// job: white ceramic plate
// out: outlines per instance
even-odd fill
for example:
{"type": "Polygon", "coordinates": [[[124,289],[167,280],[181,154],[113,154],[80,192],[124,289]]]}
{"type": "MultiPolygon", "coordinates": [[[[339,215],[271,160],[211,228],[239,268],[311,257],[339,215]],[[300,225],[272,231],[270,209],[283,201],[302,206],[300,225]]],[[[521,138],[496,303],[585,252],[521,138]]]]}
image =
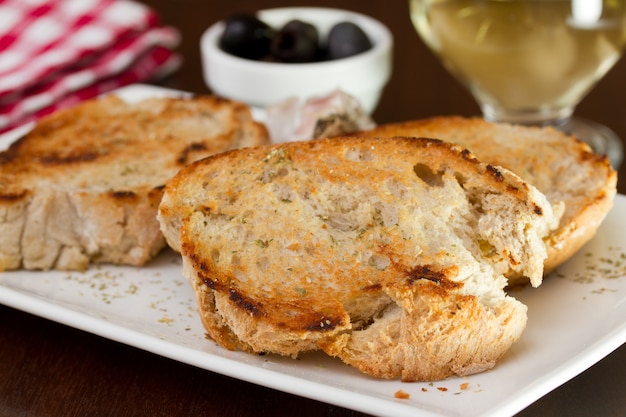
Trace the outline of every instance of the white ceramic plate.
{"type": "MultiPolygon", "coordinates": [[[[512,294],[529,306],[529,324],[521,339],[492,371],[464,378],[456,378],[434,383],[408,383],[374,380],[335,360],[320,354],[311,354],[296,360],[269,355],[259,356],[225,350],[204,338],[191,289],[181,273],[179,256],[167,250],[144,268],[103,266],[93,267],[85,272],[46,272],[16,271],[0,273],[0,303],[163,356],[215,372],[301,396],[380,416],[498,416],[513,415],[547,393],[580,373],[626,342],[626,216],[626,196],[617,195],[613,209],[599,230],[597,236],[574,257],[545,280],[539,289],[525,288],[512,294]],[[410,394],[409,399],[395,399],[394,394],[400,390],[410,394]]],[[[130,100],[156,94],[169,94],[173,91],[138,85],[121,90],[120,95],[130,100]]],[[[0,150],[8,145],[16,135],[0,137],[0,150]]]]}

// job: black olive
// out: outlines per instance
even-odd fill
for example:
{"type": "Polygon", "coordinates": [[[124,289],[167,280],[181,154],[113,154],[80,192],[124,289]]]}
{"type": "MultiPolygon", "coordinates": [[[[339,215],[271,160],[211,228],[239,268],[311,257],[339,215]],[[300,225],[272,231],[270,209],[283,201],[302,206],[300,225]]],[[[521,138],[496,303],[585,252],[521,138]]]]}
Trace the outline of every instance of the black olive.
{"type": "Polygon", "coordinates": [[[339,59],[355,55],[366,51],[372,48],[372,44],[370,40],[363,30],[357,25],[351,22],[339,22],[332,27],[329,33],[327,43],[327,51],[329,59],[339,59]]]}
{"type": "Polygon", "coordinates": [[[278,61],[289,63],[297,63],[312,62],[319,59],[319,38],[317,29],[311,24],[298,20],[292,20],[284,25],[277,33],[271,44],[271,55],[278,61]]]}
{"type": "Polygon", "coordinates": [[[260,59],[269,54],[271,41],[276,32],[268,25],[260,20],[256,16],[249,14],[237,14],[226,20],[224,31],[220,38],[219,43],[220,48],[226,52],[239,57],[256,60],[260,59]]]}

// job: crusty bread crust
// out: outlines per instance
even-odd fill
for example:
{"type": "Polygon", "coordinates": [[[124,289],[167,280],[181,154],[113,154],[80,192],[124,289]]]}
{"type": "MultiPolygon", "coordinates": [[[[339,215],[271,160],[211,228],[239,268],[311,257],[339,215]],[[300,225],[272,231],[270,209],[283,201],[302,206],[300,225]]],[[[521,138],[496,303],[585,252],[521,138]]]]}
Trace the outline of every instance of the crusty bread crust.
{"type": "MultiPolygon", "coordinates": [[[[545,274],[549,273],[569,258],[594,236],[599,226],[613,205],[613,199],[616,193],[617,174],[605,156],[594,154],[587,144],[573,137],[551,128],[532,127],[488,122],[480,118],[465,118],[457,116],[446,116],[382,125],[367,131],[354,134],[378,137],[409,136],[436,138],[456,143],[468,149],[481,161],[509,169],[539,189],[554,206],[565,204],[564,212],[559,227],[546,239],[548,254],[545,265],[545,274]]],[[[509,277],[512,285],[528,283],[525,278],[513,273],[509,277]]]]}
{"type": "Polygon", "coordinates": [[[191,281],[208,336],[225,348],[257,352],[270,352],[294,357],[308,351],[321,349],[372,376],[410,381],[439,379],[454,375],[465,375],[490,369],[520,336],[526,324],[526,307],[503,291],[506,281],[503,272],[512,269],[540,284],[546,252],[543,239],[558,223],[558,218],[543,195],[511,172],[482,163],[460,147],[435,140],[400,138],[332,138],[231,151],[200,160],[183,169],[167,184],[157,217],[169,245],[183,254],[183,274],[191,281]]]}
{"type": "Polygon", "coordinates": [[[219,152],[239,147],[268,143],[266,127],[253,121],[248,108],[241,104],[211,96],[190,98],[153,98],[130,104],[115,96],[110,96],[85,102],[74,108],[58,112],[40,121],[34,129],[0,154],[0,270],[23,268],[30,269],[84,269],[91,262],[142,265],[154,256],[165,244],[156,219],[156,213],[164,185],[180,168],[197,159],[219,152]]]}

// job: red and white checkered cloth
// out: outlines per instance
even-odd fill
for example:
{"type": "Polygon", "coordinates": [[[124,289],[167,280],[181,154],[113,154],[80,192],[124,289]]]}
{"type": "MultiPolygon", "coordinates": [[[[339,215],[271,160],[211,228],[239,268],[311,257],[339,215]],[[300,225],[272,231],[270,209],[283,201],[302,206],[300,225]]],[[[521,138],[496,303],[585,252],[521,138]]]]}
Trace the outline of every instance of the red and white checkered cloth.
{"type": "Polygon", "coordinates": [[[146,6],[131,0],[0,0],[0,133],[36,119],[55,110],[73,105],[78,102],[129,84],[156,79],[174,71],[180,66],[181,57],[173,51],[181,41],[176,28],[161,26],[157,14],[146,6]]]}

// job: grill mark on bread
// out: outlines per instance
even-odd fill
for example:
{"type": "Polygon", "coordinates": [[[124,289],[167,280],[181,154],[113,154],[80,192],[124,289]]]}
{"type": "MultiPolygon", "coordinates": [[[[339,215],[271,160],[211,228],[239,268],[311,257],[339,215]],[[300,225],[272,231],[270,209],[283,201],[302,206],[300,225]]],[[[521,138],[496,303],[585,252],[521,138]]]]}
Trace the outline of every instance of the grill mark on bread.
{"type": "Polygon", "coordinates": [[[189,163],[188,159],[190,154],[194,152],[204,151],[208,149],[205,143],[196,142],[190,144],[181,151],[179,156],[177,159],[177,163],[181,165],[185,165],[189,163]]]}
{"type": "Polygon", "coordinates": [[[228,292],[229,292],[229,300],[233,302],[236,306],[242,309],[248,313],[252,316],[257,317],[263,315],[263,304],[255,301],[250,298],[245,296],[234,288],[230,288],[228,292]]]}
{"type": "Polygon", "coordinates": [[[446,289],[452,290],[463,287],[463,283],[455,282],[448,277],[454,272],[456,268],[449,268],[438,270],[429,265],[419,265],[406,272],[408,285],[412,285],[421,280],[426,280],[434,283],[446,289]]]}
{"type": "Polygon", "coordinates": [[[0,152],[0,166],[4,165],[2,164],[7,164],[11,162],[16,159],[16,153],[11,151],[15,148],[13,146],[3,152],[0,152]]]}
{"type": "Polygon", "coordinates": [[[212,290],[223,290],[224,286],[216,279],[214,278],[215,274],[214,267],[210,264],[202,259],[197,252],[194,246],[189,243],[184,243],[182,246],[182,252],[186,253],[193,266],[196,271],[199,281],[203,283],[207,287],[212,290]]]}
{"type": "Polygon", "coordinates": [[[492,176],[496,181],[501,182],[505,179],[504,178],[502,174],[497,168],[490,164],[486,165],[486,169],[492,176]]]}
{"type": "Polygon", "coordinates": [[[88,162],[92,162],[99,158],[102,154],[94,152],[78,152],[66,155],[61,155],[53,153],[43,156],[38,160],[44,165],[70,165],[75,163],[88,162]]]}
{"type": "Polygon", "coordinates": [[[25,198],[29,193],[27,190],[23,190],[19,192],[0,193],[0,200],[2,200],[6,202],[16,202],[25,198]]]}
{"type": "Polygon", "coordinates": [[[462,157],[467,160],[475,162],[479,162],[478,161],[475,156],[471,153],[471,151],[467,149],[463,149],[461,152],[462,157]]]}
{"type": "Polygon", "coordinates": [[[382,290],[382,286],[380,283],[377,283],[363,287],[363,291],[372,292],[377,292],[381,290],[382,290]]]}
{"type": "Polygon", "coordinates": [[[312,323],[304,327],[304,330],[311,331],[316,331],[327,332],[331,331],[340,326],[344,326],[343,320],[339,317],[331,318],[323,316],[319,320],[312,323]]]}
{"type": "Polygon", "coordinates": [[[201,280],[204,285],[213,290],[215,290],[221,287],[220,283],[217,281],[211,278],[204,276],[201,280]]]}
{"type": "Polygon", "coordinates": [[[516,193],[520,190],[517,187],[510,185],[508,187],[507,185],[507,190],[513,193],[516,193]]]}
{"type": "Polygon", "coordinates": [[[132,200],[138,198],[138,196],[135,192],[128,190],[117,190],[119,191],[114,191],[110,192],[110,194],[114,199],[125,200],[132,200]]]}

